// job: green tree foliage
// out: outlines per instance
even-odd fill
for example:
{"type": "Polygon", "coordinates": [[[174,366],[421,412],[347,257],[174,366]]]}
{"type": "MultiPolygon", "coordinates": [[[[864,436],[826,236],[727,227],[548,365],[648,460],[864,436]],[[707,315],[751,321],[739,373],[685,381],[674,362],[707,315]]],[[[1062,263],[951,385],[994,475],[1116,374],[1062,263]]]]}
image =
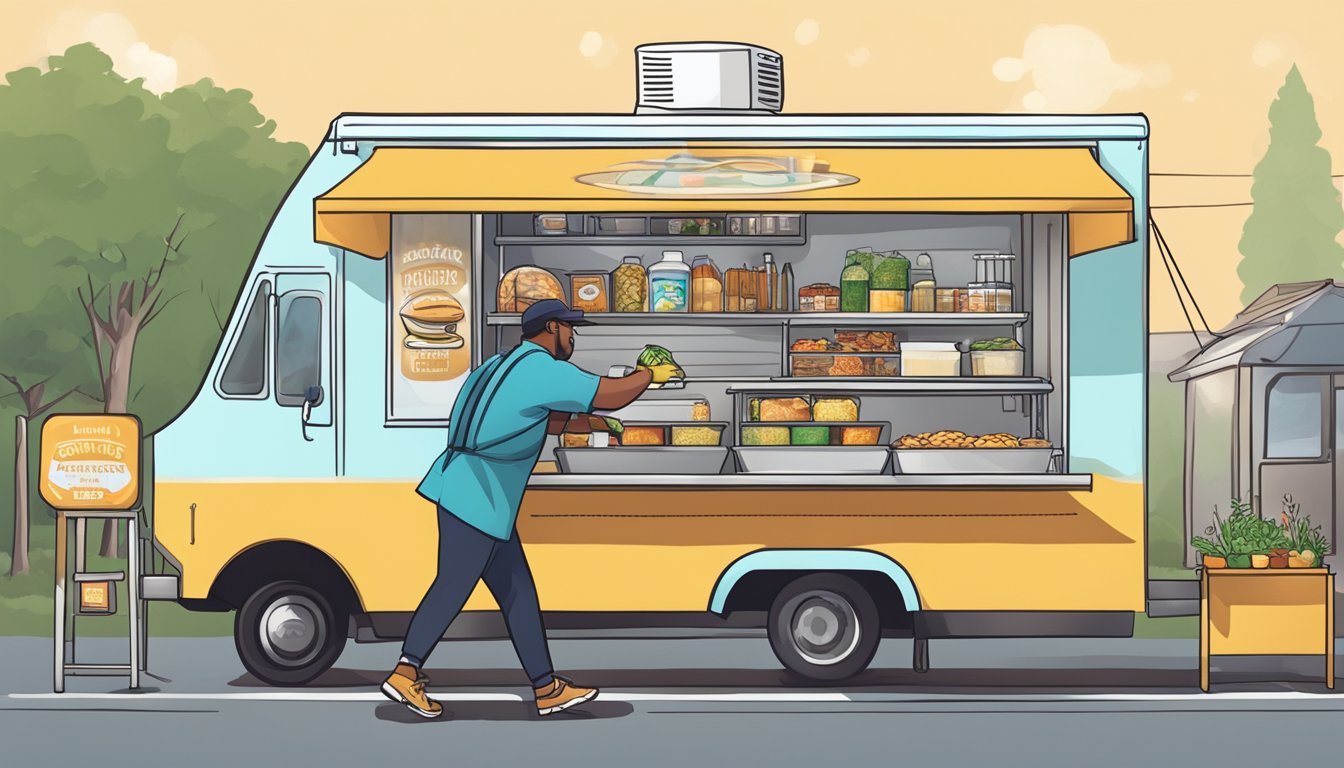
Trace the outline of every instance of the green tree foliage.
{"type": "MultiPolygon", "coordinates": [[[[78,398],[85,408],[138,414],[150,434],[177,414],[198,388],[266,223],[309,155],[304,145],[274,140],[275,125],[256,109],[247,90],[224,90],[207,79],[158,96],[113,72],[111,59],[91,44],[80,44],[48,60],[48,69],[27,68],[8,73],[0,91],[0,262],[5,274],[4,296],[22,297],[20,303],[5,302],[0,325],[0,371],[18,378],[20,389],[44,380],[50,398],[75,387],[102,402],[78,398]]],[[[13,397],[5,406],[21,407],[13,397]]]]}
{"type": "Polygon", "coordinates": [[[1344,209],[1331,178],[1331,159],[1327,150],[1317,144],[1321,137],[1311,96],[1298,69],[1293,66],[1269,111],[1270,142],[1265,155],[1255,169],[1252,193],[1255,208],[1245,224],[1239,247],[1243,257],[1237,271],[1243,283],[1242,301],[1247,304],[1276,283],[1338,278],[1344,274],[1344,247],[1335,240],[1344,227],[1344,209]]]}

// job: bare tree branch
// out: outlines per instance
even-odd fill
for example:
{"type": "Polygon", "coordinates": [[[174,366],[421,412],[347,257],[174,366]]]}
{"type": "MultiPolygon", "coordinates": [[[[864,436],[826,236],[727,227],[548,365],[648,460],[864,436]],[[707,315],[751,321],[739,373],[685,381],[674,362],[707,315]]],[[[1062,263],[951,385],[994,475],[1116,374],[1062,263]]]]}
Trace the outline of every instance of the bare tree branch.
{"type": "Polygon", "coordinates": [[[77,388],[67,391],[44,405],[41,406],[30,414],[30,418],[35,418],[39,416],[52,408],[67,397],[77,391],[77,388]]]}
{"type": "Polygon", "coordinates": [[[141,324],[141,328],[147,327],[149,323],[155,319],[168,305],[172,301],[187,292],[184,290],[170,297],[159,306],[157,310],[154,310],[154,306],[162,295],[161,293],[156,295],[153,301],[149,306],[151,313],[145,318],[141,324]]]}
{"type": "Polygon", "coordinates": [[[105,375],[101,349],[105,331],[102,325],[102,321],[93,306],[92,301],[94,297],[91,276],[88,280],[91,298],[88,302],[83,301],[82,289],[79,294],[85,309],[94,335],[93,344],[97,368],[98,377],[102,393],[101,401],[105,403],[107,399],[107,383],[105,375]]]}
{"type": "Polygon", "coordinates": [[[204,282],[203,280],[201,283],[201,290],[206,296],[214,318],[218,327],[221,332],[224,330],[224,324],[220,317],[212,294],[206,290],[204,282]]]}
{"type": "Polygon", "coordinates": [[[95,303],[98,296],[105,289],[99,289],[95,294],[91,276],[86,276],[90,293],[89,298],[85,300],[82,289],[77,289],[81,302],[85,306],[86,312],[89,316],[91,328],[100,340],[99,332],[109,336],[113,334],[115,329],[109,323],[103,321],[101,315],[96,312],[95,303]]]}
{"type": "MultiPolygon", "coordinates": [[[[177,252],[185,237],[175,246],[173,242],[184,220],[185,213],[180,213],[170,233],[164,239],[164,252],[156,276],[152,267],[146,278],[144,296],[156,291],[162,279],[170,253],[177,252]],[[154,275],[151,283],[150,275],[154,275]]],[[[142,310],[143,308],[143,296],[142,298],[142,310]]]]}

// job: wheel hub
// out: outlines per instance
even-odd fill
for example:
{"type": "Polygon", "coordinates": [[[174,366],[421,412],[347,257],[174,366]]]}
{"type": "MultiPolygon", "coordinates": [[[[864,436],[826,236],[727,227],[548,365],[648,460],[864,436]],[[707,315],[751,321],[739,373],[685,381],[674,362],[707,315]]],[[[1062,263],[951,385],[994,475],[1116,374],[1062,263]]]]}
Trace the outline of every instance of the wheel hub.
{"type": "Polygon", "coordinates": [[[859,634],[857,615],[852,605],[840,595],[827,591],[815,591],[799,596],[792,615],[792,637],[796,650],[812,663],[823,665],[838,663],[850,655],[858,644],[859,634]]]}
{"type": "Polygon", "coordinates": [[[326,628],[322,612],[314,602],[300,595],[282,595],[269,605],[262,616],[259,628],[262,649],[274,662],[288,666],[298,666],[306,663],[316,656],[325,638],[326,628]]]}

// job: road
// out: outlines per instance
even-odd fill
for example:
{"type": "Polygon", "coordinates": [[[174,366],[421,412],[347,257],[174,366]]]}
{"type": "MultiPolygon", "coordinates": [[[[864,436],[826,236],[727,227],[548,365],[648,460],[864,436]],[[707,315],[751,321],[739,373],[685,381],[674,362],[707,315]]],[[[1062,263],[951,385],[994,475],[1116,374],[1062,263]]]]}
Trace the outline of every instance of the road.
{"type": "MultiPolygon", "coordinates": [[[[910,641],[886,640],[871,670],[839,687],[806,686],[782,673],[761,638],[554,640],[556,664],[579,681],[603,686],[603,696],[582,711],[537,719],[508,641],[444,643],[428,664],[434,691],[450,715],[428,722],[381,698],[375,688],[398,651],[395,645],[349,645],[334,669],[304,690],[261,686],[240,668],[230,638],[154,639],[143,692],[126,692],[124,678],[72,678],[65,694],[52,694],[50,642],[36,638],[0,638],[0,742],[9,765],[76,765],[85,760],[140,766],[282,765],[624,766],[701,765],[857,766],[894,764],[1075,766],[1084,765],[1272,764],[1333,756],[1332,735],[1344,721],[1344,699],[1322,686],[1319,659],[1225,659],[1215,670],[1215,692],[1199,693],[1193,640],[935,641],[931,648],[932,671],[921,675],[909,671],[910,641]]],[[[124,649],[113,640],[92,639],[80,647],[81,661],[124,661],[124,649]]]]}

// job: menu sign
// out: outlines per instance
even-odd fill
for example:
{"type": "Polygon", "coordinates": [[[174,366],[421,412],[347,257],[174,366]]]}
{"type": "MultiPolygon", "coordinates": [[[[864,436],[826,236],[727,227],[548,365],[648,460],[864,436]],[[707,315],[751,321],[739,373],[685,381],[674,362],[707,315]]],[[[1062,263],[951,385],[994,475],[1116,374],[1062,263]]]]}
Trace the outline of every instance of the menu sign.
{"type": "Polygon", "coordinates": [[[399,419],[446,419],[460,385],[471,366],[471,218],[464,214],[431,214],[423,215],[400,215],[395,218],[388,304],[391,328],[390,364],[394,372],[389,417],[399,419]]]}
{"type": "Polygon", "coordinates": [[[139,421],[134,415],[52,415],[44,423],[42,428],[40,458],[41,475],[40,490],[45,501],[57,510],[125,510],[134,507],[139,499],[141,429],[139,421]]]}

